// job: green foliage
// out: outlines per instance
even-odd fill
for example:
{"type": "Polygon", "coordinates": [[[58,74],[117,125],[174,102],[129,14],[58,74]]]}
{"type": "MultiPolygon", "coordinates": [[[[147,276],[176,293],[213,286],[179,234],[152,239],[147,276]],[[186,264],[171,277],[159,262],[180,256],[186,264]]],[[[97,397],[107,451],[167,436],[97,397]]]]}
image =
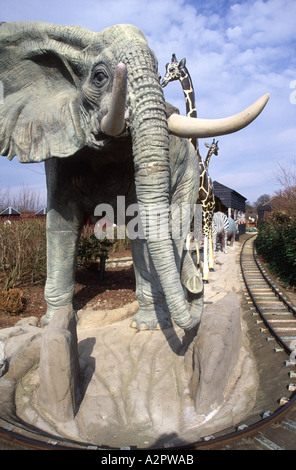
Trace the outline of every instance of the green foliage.
{"type": "Polygon", "coordinates": [[[130,242],[127,236],[123,239],[117,239],[117,230],[115,226],[114,231],[114,238],[112,239],[105,238],[100,240],[95,237],[94,232],[94,226],[90,225],[87,225],[83,227],[80,239],[77,252],[77,262],[78,266],[86,266],[90,263],[100,259],[101,265],[109,257],[109,253],[115,253],[129,248],[130,242]]]}
{"type": "Polygon", "coordinates": [[[89,236],[81,236],[77,252],[77,262],[79,266],[87,265],[88,262],[95,261],[99,258],[108,259],[108,253],[110,248],[114,242],[110,240],[106,239],[98,240],[94,234],[90,234],[89,236]]]}
{"type": "Polygon", "coordinates": [[[256,248],[258,253],[263,256],[264,260],[268,263],[272,271],[279,276],[281,280],[291,287],[296,287],[296,219],[288,216],[282,213],[274,213],[261,223],[256,241],[256,248]]]}

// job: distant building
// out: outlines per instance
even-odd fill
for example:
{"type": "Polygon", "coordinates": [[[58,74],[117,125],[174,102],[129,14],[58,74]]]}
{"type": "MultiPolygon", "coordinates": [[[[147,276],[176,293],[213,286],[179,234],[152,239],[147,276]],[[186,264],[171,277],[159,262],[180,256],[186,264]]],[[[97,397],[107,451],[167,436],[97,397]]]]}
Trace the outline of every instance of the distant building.
{"type": "Polygon", "coordinates": [[[34,211],[26,211],[20,212],[14,208],[12,207],[8,207],[0,213],[0,216],[9,218],[13,217],[19,217],[28,219],[29,218],[33,218],[41,216],[46,216],[47,210],[46,208],[43,208],[36,212],[34,211]]]}
{"type": "Polygon", "coordinates": [[[48,209],[44,208],[40,210],[35,213],[35,216],[42,216],[47,214],[47,210],[48,209]]]}
{"type": "Polygon", "coordinates": [[[246,229],[246,218],[245,220],[246,202],[247,198],[243,196],[233,189],[226,186],[214,180],[213,184],[215,199],[215,212],[219,211],[225,213],[227,216],[239,221],[239,234],[245,233],[246,229]]]}
{"type": "Polygon", "coordinates": [[[20,216],[21,214],[20,212],[12,207],[9,207],[7,208],[0,213],[0,216],[6,217],[9,216],[20,216]]]}
{"type": "Polygon", "coordinates": [[[258,206],[257,209],[257,216],[258,214],[257,224],[259,227],[259,224],[263,221],[269,216],[273,209],[273,202],[275,201],[276,197],[273,197],[265,203],[258,206]]]}

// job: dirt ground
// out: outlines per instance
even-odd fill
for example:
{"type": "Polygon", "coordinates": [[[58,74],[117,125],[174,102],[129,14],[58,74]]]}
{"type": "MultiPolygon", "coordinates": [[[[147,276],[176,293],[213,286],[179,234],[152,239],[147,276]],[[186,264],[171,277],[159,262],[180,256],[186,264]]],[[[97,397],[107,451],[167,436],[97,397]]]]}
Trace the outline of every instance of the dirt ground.
{"type": "MultiPolygon", "coordinates": [[[[135,293],[135,279],[133,267],[106,267],[103,280],[99,280],[98,264],[94,264],[86,268],[79,268],[76,272],[76,278],[74,300],[74,308],[77,310],[90,308],[95,310],[100,309],[108,310],[119,308],[136,300],[135,293]]],[[[44,299],[44,285],[30,285],[21,287],[24,295],[25,305],[25,310],[20,314],[16,315],[6,314],[0,311],[0,328],[6,328],[14,325],[19,320],[26,317],[35,316],[40,319],[46,312],[46,303],[44,299]]],[[[131,252],[126,250],[110,255],[110,259],[114,258],[131,257],[131,252]]],[[[289,299],[296,304],[296,293],[290,289],[286,289],[289,299]]],[[[242,243],[253,234],[247,233],[240,237],[239,243],[242,243]]]]}
{"type": "MultiPolygon", "coordinates": [[[[98,264],[93,264],[86,268],[81,268],[77,269],[76,274],[74,301],[74,308],[78,310],[86,308],[99,309],[113,309],[121,307],[136,300],[135,293],[135,279],[133,267],[106,267],[103,280],[99,280],[99,275],[98,264]]],[[[46,303],[44,297],[44,284],[35,285],[21,286],[23,292],[25,305],[24,311],[17,315],[6,314],[0,311],[0,328],[5,328],[13,326],[18,321],[26,317],[35,316],[40,319],[46,312],[46,303]]],[[[109,256],[118,258],[131,256],[130,251],[125,251],[109,256]]],[[[39,322],[37,326],[41,326],[39,322]]]]}

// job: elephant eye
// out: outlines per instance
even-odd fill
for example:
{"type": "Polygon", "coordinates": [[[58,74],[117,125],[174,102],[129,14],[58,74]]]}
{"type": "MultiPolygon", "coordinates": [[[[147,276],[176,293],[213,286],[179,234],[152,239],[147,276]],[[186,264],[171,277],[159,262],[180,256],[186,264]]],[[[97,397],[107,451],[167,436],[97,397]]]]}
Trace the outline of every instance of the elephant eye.
{"type": "Polygon", "coordinates": [[[96,86],[100,86],[104,85],[104,84],[108,78],[107,74],[102,70],[100,69],[95,71],[93,76],[93,80],[96,86]]]}

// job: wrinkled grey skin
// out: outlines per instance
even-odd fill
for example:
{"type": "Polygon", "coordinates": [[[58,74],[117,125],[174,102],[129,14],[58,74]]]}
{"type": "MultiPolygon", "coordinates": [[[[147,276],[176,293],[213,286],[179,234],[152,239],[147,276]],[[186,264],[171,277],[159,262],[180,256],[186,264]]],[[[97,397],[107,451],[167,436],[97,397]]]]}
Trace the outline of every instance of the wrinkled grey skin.
{"type": "MultiPolygon", "coordinates": [[[[81,228],[87,217],[92,217],[96,206],[102,202],[116,207],[116,195],[126,195],[126,204],[138,202],[140,209],[146,210],[155,204],[187,203],[194,205],[198,191],[199,171],[193,147],[187,140],[169,136],[166,106],[158,75],[156,59],[140,30],[130,25],[120,25],[95,33],[80,27],[68,27],[36,22],[2,24],[0,28],[0,79],[3,83],[5,96],[4,105],[0,107],[0,154],[12,159],[16,155],[21,162],[45,161],[48,196],[47,229],[47,280],[45,290],[47,312],[43,319],[43,325],[47,324],[59,307],[72,304],[76,250],[81,228]],[[119,137],[108,137],[102,131],[99,123],[108,110],[115,68],[120,61],[126,65],[128,74],[127,105],[129,112],[128,131],[119,137]]],[[[183,259],[183,240],[172,240],[170,236],[156,242],[147,235],[147,240],[132,240],[132,249],[136,278],[136,292],[140,307],[131,326],[141,329],[165,328],[171,325],[171,318],[180,328],[191,329],[199,323],[202,310],[203,297],[202,284],[190,258],[183,259]]]]}

